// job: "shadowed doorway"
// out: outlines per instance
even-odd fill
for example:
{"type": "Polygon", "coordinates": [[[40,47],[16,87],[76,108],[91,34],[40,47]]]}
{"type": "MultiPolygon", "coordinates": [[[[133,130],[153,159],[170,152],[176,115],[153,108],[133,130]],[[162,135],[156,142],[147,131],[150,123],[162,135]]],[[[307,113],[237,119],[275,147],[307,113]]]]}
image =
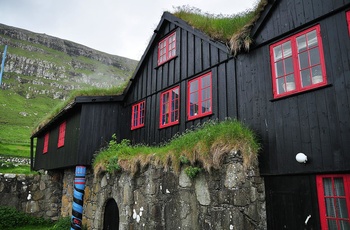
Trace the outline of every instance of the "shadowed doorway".
{"type": "Polygon", "coordinates": [[[119,230],[119,210],[117,204],[114,199],[108,199],[105,207],[104,213],[103,230],[119,230]]]}

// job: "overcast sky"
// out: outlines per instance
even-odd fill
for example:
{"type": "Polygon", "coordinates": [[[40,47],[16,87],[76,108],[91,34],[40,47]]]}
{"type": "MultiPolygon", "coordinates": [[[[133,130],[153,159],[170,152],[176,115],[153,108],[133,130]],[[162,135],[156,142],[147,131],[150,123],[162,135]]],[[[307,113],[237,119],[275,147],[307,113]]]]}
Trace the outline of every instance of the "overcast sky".
{"type": "Polygon", "coordinates": [[[164,11],[173,11],[174,7],[187,5],[198,8],[205,12],[213,14],[220,14],[229,15],[241,12],[253,8],[258,0],[143,0],[37,0],[0,0],[0,23],[32,31],[38,33],[43,33],[78,43],[100,51],[133,59],[139,60],[144,52],[152,35],[154,30],[158,24],[164,11]]]}

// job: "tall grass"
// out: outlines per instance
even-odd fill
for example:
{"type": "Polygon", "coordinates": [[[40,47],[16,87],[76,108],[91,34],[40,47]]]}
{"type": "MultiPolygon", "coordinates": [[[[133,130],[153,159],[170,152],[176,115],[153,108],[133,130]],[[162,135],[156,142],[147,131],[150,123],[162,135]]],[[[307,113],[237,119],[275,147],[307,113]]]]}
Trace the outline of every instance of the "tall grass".
{"type": "Polygon", "coordinates": [[[188,160],[191,165],[199,165],[208,171],[212,168],[219,168],[224,155],[232,150],[238,150],[242,152],[244,166],[247,167],[256,162],[257,156],[260,146],[255,135],[252,131],[236,120],[229,120],[221,122],[208,122],[198,127],[194,130],[188,130],[184,133],[176,136],[167,143],[161,146],[150,146],[140,145],[132,146],[128,140],[124,140],[118,144],[115,137],[110,143],[108,147],[97,154],[94,160],[93,165],[95,172],[107,171],[111,172],[121,169],[135,174],[139,168],[150,164],[161,165],[166,169],[171,166],[177,173],[184,159],[188,160]]]}
{"type": "Polygon", "coordinates": [[[174,7],[174,15],[180,18],[185,21],[189,24],[198,29],[202,31],[211,37],[220,40],[224,42],[228,42],[234,33],[238,31],[249,22],[250,22],[254,15],[253,11],[249,10],[237,14],[231,15],[216,15],[202,12],[200,9],[194,7],[186,6],[174,7]]]}

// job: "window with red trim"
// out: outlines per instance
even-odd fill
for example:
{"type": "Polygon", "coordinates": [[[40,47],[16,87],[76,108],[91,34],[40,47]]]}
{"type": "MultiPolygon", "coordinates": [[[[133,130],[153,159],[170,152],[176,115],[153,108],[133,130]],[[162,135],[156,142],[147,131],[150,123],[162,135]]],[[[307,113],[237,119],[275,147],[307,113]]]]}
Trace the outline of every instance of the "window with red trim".
{"type": "Polygon", "coordinates": [[[160,97],[160,126],[158,127],[162,128],[177,124],[179,123],[179,87],[176,87],[162,93],[160,97]]]}
{"type": "Polygon", "coordinates": [[[350,35],[350,11],[347,11],[346,14],[347,21],[348,25],[349,37],[350,35]]]}
{"type": "Polygon", "coordinates": [[[145,101],[142,101],[138,103],[133,105],[132,108],[132,116],[131,121],[132,119],[131,126],[131,130],[132,130],[143,127],[144,126],[145,118],[145,101]]]}
{"type": "Polygon", "coordinates": [[[58,141],[58,148],[64,146],[65,140],[66,123],[66,122],[65,120],[64,122],[60,124],[59,130],[58,141]]]}
{"type": "Polygon", "coordinates": [[[189,120],[194,119],[208,115],[212,113],[212,76],[211,72],[210,72],[203,75],[188,82],[188,91],[187,114],[189,120]]]}
{"type": "Polygon", "coordinates": [[[46,133],[44,137],[44,140],[43,153],[44,154],[48,152],[48,148],[49,138],[49,133],[46,133]]]}
{"type": "Polygon", "coordinates": [[[270,54],[272,69],[273,91],[274,98],[277,98],[304,91],[319,87],[327,84],[325,65],[324,58],[321,35],[320,34],[320,26],[317,25],[293,36],[289,37],[270,46],[270,54]]]}
{"type": "Polygon", "coordinates": [[[168,61],[176,56],[176,32],[174,32],[168,36],[158,43],[158,65],[160,65],[168,61]]]}
{"type": "Polygon", "coordinates": [[[350,174],[345,175],[321,175],[316,177],[319,206],[320,217],[321,225],[322,230],[326,230],[330,229],[341,230],[350,229],[350,221],[349,217],[350,211],[350,174]]]}

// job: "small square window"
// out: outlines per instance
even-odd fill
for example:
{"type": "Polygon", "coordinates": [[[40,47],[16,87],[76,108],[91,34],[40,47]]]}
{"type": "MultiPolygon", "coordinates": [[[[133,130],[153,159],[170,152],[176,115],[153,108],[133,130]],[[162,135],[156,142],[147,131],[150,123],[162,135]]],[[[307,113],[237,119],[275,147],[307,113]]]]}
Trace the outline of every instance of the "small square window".
{"type": "Polygon", "coordinates": [[[168,61],[176,56],[176,32],[174,32],[168,36],[161,41],[159,42],[158,49],[158,65],[160,65],[168,61]]]}
{"type": "Polygon", "coordinates": [[[44,140],[43,153],[44,154],[48,152],[48,148],[49,138],[49,133],[46,133],[44,137],[44,140]]]}
{"type": "Polygon", "coordinates": [[[325,65],[323,52],[322,41],[320,34],[320,26],[318,25],[313,27],[285,39],[270,46],[270,54],[272,69],[273,92],[274,98],[277,98],[319,87],[327,84],[325,65]]]}
{"type": "Polygon", "coordinates": [[[179,87],[176,87],[162,93],[160,97],[160,128],[162,128],[177,124],[179,123],[179,87]]]}
{"type": "Polygon", "coordinates": [[[62,123],[61,124],[59,128],[58,143],[58,148],[62,147],[63,145],[64,147],[65,139],[66,123],[66,121],[65,121],[62,123]]]}
{"type": "Polygon", "coordinates": [[[188,91],[187,112],[188,120],[196,119],[197,118],[212,114],[212,76],[211,72],[210,72],[203,75],[188,82],[188,91]]]}
{"type": "Polygon", "coordinates": [[[145,122],[145,101],[142,101],[138,103],[133,105],[132,108],[131,129],[132,130],[143,127],[145,122]]]}
{"type": "Polygon", "coordinates": [[[340,230],[345,229],[350,229],[350,217],[349,219],[350,211],[350,174],[344,175],[320,175],[316,177],[319,207],[321,226],[321,230],[332,229],[340,230]]]}

